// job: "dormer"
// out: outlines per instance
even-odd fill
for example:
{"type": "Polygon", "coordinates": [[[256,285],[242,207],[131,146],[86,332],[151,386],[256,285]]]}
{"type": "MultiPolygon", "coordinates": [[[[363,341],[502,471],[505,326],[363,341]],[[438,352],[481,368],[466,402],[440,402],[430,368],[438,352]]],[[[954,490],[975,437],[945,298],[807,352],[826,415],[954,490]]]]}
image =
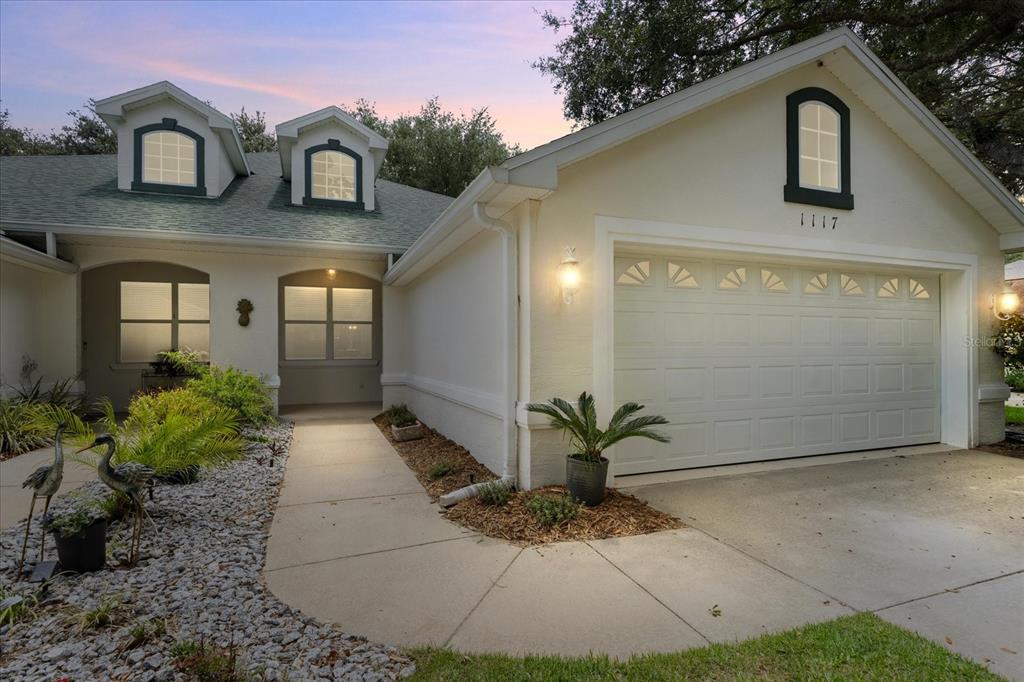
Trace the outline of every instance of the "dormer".
{"type": "Polygon", "coordinates": [[[291,183],[291,203],[295,205],[345,208],[370,211],[375,209],[374,183],[387,151],[388,143],[386,139],[336,106],[331,106],[281,124],[276,127],[283,179],[291,183]]]}
{"type": "Polygon", "coordinates": [[[246,176],[250,173],[240,137],[231,118],[167,81],[164,81],[98,101],[95,106],[97,114],[116,132],[118,144],[118,186],[120,190],[209,197],[218,197],[237,176],[246,176]]]}

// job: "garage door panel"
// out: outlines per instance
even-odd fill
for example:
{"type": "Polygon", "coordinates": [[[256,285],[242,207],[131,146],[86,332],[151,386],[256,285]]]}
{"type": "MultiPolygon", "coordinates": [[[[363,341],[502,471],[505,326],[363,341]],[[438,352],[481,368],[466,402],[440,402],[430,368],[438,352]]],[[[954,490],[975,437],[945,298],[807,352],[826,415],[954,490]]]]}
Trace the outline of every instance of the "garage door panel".
{"type": "Polygon", "coordinates": [[[939,440],[939,293],[937,277],[888,272],[872,273],[841,269],[766,266],[753,262],[703,260],[647,255],[632,260],[649,263],[649,277],[642,283],[615,286],[615,403],[636,400],[669,419],[670,445],[637,439],[620,444],[613,451],[616,473],[622,474],[932,442],[939,440]]]}

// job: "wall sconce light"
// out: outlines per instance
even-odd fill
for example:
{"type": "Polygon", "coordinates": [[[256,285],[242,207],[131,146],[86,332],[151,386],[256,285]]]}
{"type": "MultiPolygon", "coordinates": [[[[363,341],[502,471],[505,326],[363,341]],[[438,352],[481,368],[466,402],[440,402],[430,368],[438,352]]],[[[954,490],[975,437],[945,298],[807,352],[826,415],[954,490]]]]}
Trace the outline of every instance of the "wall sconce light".
{"type": "Polygon", "coordinates": [[[326,272],[329,279],[334,279],[336,275],[337,270],[333,268],[329,268],[326,272]]]}
{"type": "Polygon", "coordinates": [[[579,262],[575,256],[575,247],[566,247],[566,258],[562,260],[558,267],[559,282],[561,287],[564,304],[572,304],[574,295],[578,291],[580,282],[579,262]]]}
{"type": "Polygon", "coordinates": [[[992,297],[992,307],[996,318],[1003,321],[1007,320],[1019,310],[1020,306],[1020,297],[1016,292],[1011,289],[1005,289],[1003,292],[992,297]]]}

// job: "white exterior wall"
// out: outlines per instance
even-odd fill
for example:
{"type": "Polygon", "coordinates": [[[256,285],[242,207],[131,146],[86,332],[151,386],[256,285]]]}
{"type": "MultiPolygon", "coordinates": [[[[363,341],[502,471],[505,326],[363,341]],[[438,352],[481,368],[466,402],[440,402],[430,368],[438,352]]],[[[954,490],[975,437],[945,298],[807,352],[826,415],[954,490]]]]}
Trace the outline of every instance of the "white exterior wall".
{"type": "Polygon", "coordinates": [[[368,141],[352,132],[349,128],[333,120],[328,120],[305,130],[300,134],[291,154],[291,195],[293,204],[302,205],[305,192],[305,152],[308,148],[326,143],[330,139],[338,139],[341,145],[350,149],[362,157],[362,183],[364,208],[369,211],[374,209],[374,194],[375,162],[369,151],[368,141]]]}
{"type": "Polygon", "coordinates": [[[0,263],[0,392],[12,390],[10,386],[18,386],[24,355],[30,356],[39,366],[32,379],[43,378],[43,387],[48,387],[52,382],[73,377],[78,371],[77,337],[74,332],[77,319],[77,275],[53,272],[3,259],[0,263]]]}
{"type": "MultiPolygon", "coordinates": [[[[210,277],[210,360],[217,365],[232,366],[269,377],[278,376],[279,351],[278,281],[281,276],[303,271],[328,268],[360,274],[379,281],[386,265],[379,256],[361,258],[357,255],[346,257],[292,255],[209,248],[202,251],[98,245],[72,244],[67,247],[68,255],[85,270],[103,265],[122,262],[153,261],[179,264],[205,272],[210,277]],[[238,325],[237,302],[242,298],[250,299],[254,307],[248,327],[238,325]]],[[[367,367],[351,367],[354,386],[368,383],[367,367]]],[[[373,391],[376,396],[378,367],[372,369],[373,391]]],[[[367,399],[364,392],[353,399],[367,399]]],[[[324,396],[311,396],[310,403],[324,396]]]]}
{"type": "Polygon", "coordinates": [[[118,188],[124,190],[130,190],[134,175],[134,131],[139,127],[160,122],[164,118],[172,118],[177,120],[179,124],[201,135],[204,140],[205,168],[205,183],[208,197],[218,197],[237,176],[220,138],[209,126],[205,118],[200,116],[191,110],[169,99],[165,99],[140,108],[127,110],[124,122],[117,128],[118,146],[118,188]]]}
{"type": "Polygon", "coordinates": [[[475,458],[497,474],[502,474],[505,457],[503,431],[503,318],[505,309],[502,298],[502,236],[488,232],[479,234],[409,286],[384,288],[384,406],[405,402],[426,423],[469,450],[475,458]]]}
{"type": "MultiPolygon", "coordinates": [[[[989,337],[993,320],[989,304],[990,296],[1002,286],[1003,257],[999,249],[997,233],[858,99],[827,71],[812,64],[559,171],[559,188],[540,204],[536,223],[529,226],[530,375],[528,392],[520,400],[543,400],[556,396],[571,399],[594,388],[594,274],[596,215],[675,224],[682,236],[689,225],[785,236],[795,246],[809,243],[842,242],[969,254],[977,257],[977,337],[989,337]],[[839,96],[851,109],[853,212],[783,202],[786,176],[785,96],[807,85],[823,87],[839,96]],[[576,246],[583,281],[575,302],[566,306],[561,299],[555,272],[567,245],[576,246]],[[835,231],[800,227],[801,212],[840,216],[835,231]]],[[[520,431],[521,453],[529,452],[533,472],[523,484],[539,485],[559,480],[565,447],[558,433],[541,428],[520,431]]],[[[1002,404],[997,402],[979,405],[979,441],[990,442],[1002,438],[1002,404]]],[[[1001,361],[992,351],[975,349],[977,379],[981,385],[1002,383],[1001,361]]]]}

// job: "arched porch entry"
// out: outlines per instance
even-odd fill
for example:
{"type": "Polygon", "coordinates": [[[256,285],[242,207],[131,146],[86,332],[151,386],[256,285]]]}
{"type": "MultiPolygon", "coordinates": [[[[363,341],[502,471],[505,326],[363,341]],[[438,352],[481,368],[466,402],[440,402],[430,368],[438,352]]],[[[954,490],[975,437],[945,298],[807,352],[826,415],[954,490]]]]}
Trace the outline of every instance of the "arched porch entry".
{"type": "Polygon", "coordinates": [[[381,321],[382,317],[381,282],[370,277],[338,269],[317,269],[293,273],[279,278],[278,295],[278,336],[280,389],[279,402],[282,406],[314,404],[380,402],[382,395],[380,380],[382,349],[381,321]]]}
{"type": "Polygon", "coordinates": [[[81,272],[82,374],[87,395],[93,400],[108,396],[117,410],[124,410],[132,394],[156,385],[160,380],[153,375],[152,363],[160,351],[187,348],[208,356],[210,345],[210,279],[208,273],[168,262],[136,261],[103,265],[81,272]]]}

